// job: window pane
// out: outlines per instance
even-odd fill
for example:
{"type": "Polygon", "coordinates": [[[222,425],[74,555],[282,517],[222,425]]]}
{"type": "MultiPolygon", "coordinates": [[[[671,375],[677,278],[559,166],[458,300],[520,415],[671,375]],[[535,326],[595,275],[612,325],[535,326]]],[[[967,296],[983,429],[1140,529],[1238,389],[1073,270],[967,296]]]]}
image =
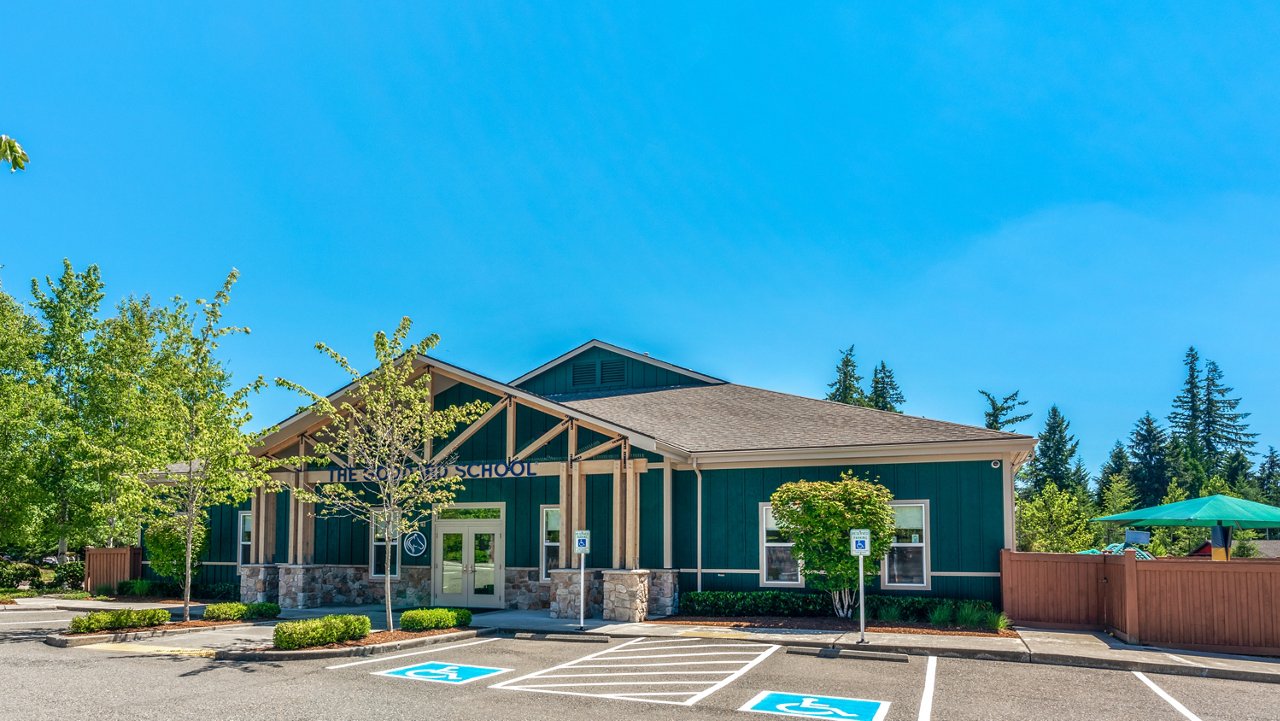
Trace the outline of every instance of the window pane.
{"type": "Polygon", "coordinates": [[[888,557],[887,566],[885,571],[886,583],[894,584],[925,585],[924,568],[924,549],[920,547],[906,547],[896,546],[891,548],[888,557]]]}
{"type": "Polygon", "coordinates": [[[791,547],[787,546],[766,547],[766,567],[765,580],[769,582],[776,582],[795,583],[799,581],[798,565],[794,558],[791,547]]]}
{"type": "Polygon", "coordinates": [[[502,508],[491,507],[479,508],[456,508],[450,507],[440,511],[438,517],[442,519],[489,519],[496,520],[501,518],[502,508]]]}
{"type": "MultiPolygon", "coordinates": [[[[385,552],[385,544],[375,544],[372,549],[374,556],[374,575],[381,576],[386,575],[385,552]]],[[[392,549],[391,570],[390,575],[397,575],[398,569],[398,547],[393,544],[392,549]]]]}
{"type": "Polygon", "coordinates": [[[546,571],[554,570],[559,568],[559,544],[546,544],[544,547],[544,562],[546,571]]]}
{"type": "Polygon", "coordinates": [[[493,550],[496,542],[496,536],[492,533],[475,533],[473,539],[473,582],[472,593],[476,595],[486,595],[493,596],[496,592],[496,564],[493,550]]]}
{"type": "Polygon", "coordinates": [[[919,505],[894,506],[896,527],[895,531],[894,542],[901,543],[924,543],[924,507],[919,505]]]}
{"type": "Polygon", "coordinates": [[[244,514],[240,516],[240,540],[243,542],[247,542],[251,541],[252,535],[252,516],[249,514],[244,514]]]}
{"type": "Polygon", "coordinates": [[[765,539],[766,543],[789,543],[790,539],[787,534],[779,530],[775,519],[769,506],[763,507],[763,521],[765,533],[765,539]]]}
{"type": "Polygon", "coordinates": [[[442,534],[442,593],[449,594],[458,594],[463,593],[462,567],[463,563],[463,534],[450,532],[442,534]]]}
{"type": "Polygon", "coordinates": [[[559,543],[560,539],[561,519],[560,508],[549,508],[544,510],[544,529],[545,529],[544,542],[559,543]]]}
{"type": "Polygon", "coordinates": [[[243,565],[249,564],[250,560],[251,546],[247,544],[242,544],[240,547],[240,563],[243,565]]]}

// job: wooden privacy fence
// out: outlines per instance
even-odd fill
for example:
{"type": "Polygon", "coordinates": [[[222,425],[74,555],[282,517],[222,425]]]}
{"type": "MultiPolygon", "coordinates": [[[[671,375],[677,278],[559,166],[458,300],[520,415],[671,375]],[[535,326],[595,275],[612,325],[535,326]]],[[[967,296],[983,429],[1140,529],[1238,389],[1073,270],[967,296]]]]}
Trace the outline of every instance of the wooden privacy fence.
{"type": "Polygon", "coordinates": [[[85,589],[91,592],[108,585],[113,591],[121,581],[140,578],[142,570],[142,550],[137,547],[119,547],[115,548],[85,548],[85,589]]]}
{"type": "Polygon", "coordinates": [[[1280,655],[1280,560],[1239,559],[1226,562],[1186,559],[1137,560],[1131,552],[1123,556],[1040,553],[1018,553],[1005,550],[1001,555],[1003,609],[1014,623],[1032,626],[1104,630],[1127,642],[1227,652],[1280,655]]]}

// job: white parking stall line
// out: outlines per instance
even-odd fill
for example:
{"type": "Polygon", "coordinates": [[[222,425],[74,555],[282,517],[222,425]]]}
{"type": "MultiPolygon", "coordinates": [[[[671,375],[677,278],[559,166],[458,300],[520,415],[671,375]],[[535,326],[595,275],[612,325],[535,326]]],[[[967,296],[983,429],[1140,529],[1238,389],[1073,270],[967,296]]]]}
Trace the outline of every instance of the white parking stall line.
{"type": "Polygon", "coordinates": [[[933,699],[936,683],[936,677],[937,657],[931,655],[927,661],[925,682],[918,714],[918,721],[929,721],[931,717],[933,699]]]}
{"type": "Polygon", "coordinates": [[[1191,721],[1201,721],[1201,719],[1152,681],[1144,674],[1140,672],[1134,671],[1134,675],[1183,716],[1191,721]]]}
{"type": "Polygon", "coordinates": [[[389,656],[379,656],[372,658],[325,667],[327,670],[335,670],[370,663],[388,661],[396,659],[440,652],[500,640],[496,638],[486,638],[464,643],[439,645],[426,650],[389,656]]]}
{"type": "Polygon", "coordinates": [[[32,619],[24,621],[4,622],[0,622],[0,625],[39,625],[57,623],[69,623],[72,619],[68,618],[63,619],[32,619]]]}
{"type": "Polygon", "coordinates": [[[691,643],[689,639],[679,639],[677,644],[658,644],[638,638],[566,663],[495,684],[491,688],[690,706],[735,681],[778,649],[777,645],[756,643],[748,644],[691,643]],[[697,651],[704,648],[741,648],[735,651],[697,651]],[[716,660],[689,659],[701,656],[727,656],[716,660]],[[651,662],[636,663],[633,659],[656,659],[651,662]]]}

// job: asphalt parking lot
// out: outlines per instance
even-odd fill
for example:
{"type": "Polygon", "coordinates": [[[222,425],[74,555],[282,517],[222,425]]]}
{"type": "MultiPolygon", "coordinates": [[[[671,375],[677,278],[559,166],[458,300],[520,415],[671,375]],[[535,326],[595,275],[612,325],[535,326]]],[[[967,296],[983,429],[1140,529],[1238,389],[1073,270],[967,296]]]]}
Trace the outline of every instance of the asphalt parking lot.
{"type": "Polygon", "coordinates": [[[642,713],[658,719],[761,719],[745,707],[797,717],[884,721],[926,719],[1094,719],[1099,720],[1280,719],[1280,685],[1154,675],[1145,679],[1131,672],[912,656],[907,662],[815,658],[769,644],[729,639],[647,638],[590,643],[486,637],[367,658],[261,663],[222,662],[180,651],[202,648],[201,633],[152,643],[57,649],[40,642],[46,632],[66,625],[67,612],[0,612],[0,719],[289,719],[608,719],[642,713]]]}

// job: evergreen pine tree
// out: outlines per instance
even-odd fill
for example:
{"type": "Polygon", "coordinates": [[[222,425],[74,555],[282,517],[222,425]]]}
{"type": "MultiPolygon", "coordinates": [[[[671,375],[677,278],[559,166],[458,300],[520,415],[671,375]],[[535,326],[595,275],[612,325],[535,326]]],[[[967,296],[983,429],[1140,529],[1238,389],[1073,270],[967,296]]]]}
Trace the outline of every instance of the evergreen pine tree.
{"type": "Polygon", "coordinates": [[[1203,404],[1200,422],[1200,445],[1204,452],[1205,465],[1210,469],[1218,470],[1228,454],[1236,450],[1247,452],[1255,445],[1257,434],[1249,432],[1245,419],[1251,414],[1237,411],[1241,398],[1230,398],[1234,389],[1224,384],[1222,372],[1215,361],[1209,360],[1205,366],[1203,389],[1203,404]]]}
{"type": "Polygon", "coordinates": [[[1257,470],[1256,479],[1264,502],[1274,505],[1280,505],[1280,454],[1275,447],[1269,447],[1257,470]]]}
{"type": "Polygon", "coordinates": [[[837,366],[835,380],[829,384],[830,391],[827,396],[827,400],[853,405],[866,405],[866,396],[861,386],[862,378],[858,373],[853,344],[843,352],[837,366]]]}
{"type": "Polygon", "coordinates": [[[1199,495],[1201,490],[1209,479],[1210,473],[1203,460],[1203,453],[1196,450],[1194,444],[1187,442],[1184,438],[1176,437],[1169,441],[1167,454],[1169,478],[1177,480],[1180,486],[1193,495],[1199,495]]]}
{"type": "Polygon", "coordinates": [[[1080,477],[1075,471],[1078,440],[1069,432],[1070,424],[1054,404],[1049,411],[1032,458],[1026,467],[1026,478],[1029,490],[1034,494],[1039,494],[1049,482],[1066,492],[1080,490],[1080,477]]]}
{"type": "Polygon", "coordinates": [[[1131,472],[1132,464],[1127,451],[1122,443],[1117,440],[1113,446],[1107,460],[1100,469],[1098,488],[1098,503],[1102,503],[1106,486],[1109,485],[1112,476],[1120,475],[1128,479],[1131,472]]]}
{"type": "Polygon", "coordinates": [[[1183,357],[1186,374],[1182,389],[1172,402],[1173,408],[1168,417],[1171,437],[1179,439],[1182,443],[1185,451],[1194,458],[1203,460],[1205,454],[1202,445],[1204,406],[1204,391],[1200,365],[1200,356],[1195,347],[1190,346],[1183,357]]]}
{"type": "Polygon", "coordinates": [[[888,368],[885,362],[881,361],[873,373],[870,392],[866,403],[869,407],[885,411],[900,412],[899,406],[905,402],[904,396],[895,380],[892,370],[888,368]]]}
{"type": "Polygon", "coordinates": [[[1018,399],[1019,394],[1018,390],[998,400],[992,393],[984,390],[979,390],[980,394],[986,399],[990,407],[984,413],[985,428],[996,430],[1004,430],[1008,428],[1031,418],[1033,414],[1011,415],[1018,407],[1026,405],[1027,401],[1018,399]]]}
{"type": "Polygon", "coordinates": [[[1169,482],[1169,463],[1168,459],[1169,443],[1168,435],[1155,418],[1148,412],[1137,421],[1130,437],[1129,446],[1132,462],[1130,473],[1138,498],[1138,507],[1149,507],[1159,504],[1160,500],[1167,490],[1169,482]]]}
{"type": "Polygon", "coordinates": [[[1247,455],[1241,450],[1237,449],[1227,456],[1223,463],[1222,475],[1233,494],[1238,497],[1257,502],[1265,502],[1261,488],[1252,471],[1252,464],[1247,455]]]}

